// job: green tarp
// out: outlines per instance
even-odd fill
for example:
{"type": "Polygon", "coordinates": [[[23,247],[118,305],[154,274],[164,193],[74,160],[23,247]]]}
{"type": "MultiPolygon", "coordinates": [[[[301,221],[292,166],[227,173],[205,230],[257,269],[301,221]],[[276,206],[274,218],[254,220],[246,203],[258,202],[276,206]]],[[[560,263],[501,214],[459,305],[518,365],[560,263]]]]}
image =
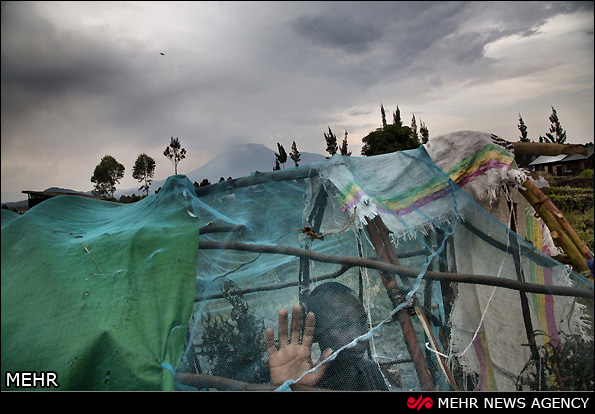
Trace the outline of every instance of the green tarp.
{"type": "Polygon", "coordinates": [[[133,204],[121,204],[72,196],[60,196],[41,203],[20,217],[2,209],[1,282],[1,350],[2,390],[15,389],[15,383],[6,384],[7,378],[14,380],[25,371],[38,376],[43,372],[55,373],[59,390],[174,390],[173,374],[181,357],[195,293],[196,260],[200,222],[191,209],[196,200],[193,186],[185,176],[171,176],[160,192],[133,204]]]}

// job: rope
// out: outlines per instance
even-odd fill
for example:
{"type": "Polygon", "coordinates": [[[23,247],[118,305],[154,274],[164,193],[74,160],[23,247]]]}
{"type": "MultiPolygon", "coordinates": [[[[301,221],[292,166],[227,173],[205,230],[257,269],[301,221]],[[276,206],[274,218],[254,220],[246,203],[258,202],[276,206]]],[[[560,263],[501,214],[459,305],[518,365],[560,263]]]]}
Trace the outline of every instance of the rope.
{"type": "MultiPolygon", "coordinates": [[[[472,338],[466,348],[455,357],[463,356],[470,348],[478,335],[488,310],[491,302],[498,287],[496,285],[492,291],[489,298],[484,310],[483,311],[480,320],[472,338]]],[[[425,342],[425,346],[428,350],[448,359],[453,355],[448,356],[429,346],[429,342],[425,342]]],[[[503,268],[506,255],[504,255],[502,260],[498,271],[497,278],[500,278],[501,273],[503,268]]],[[[506,248],[506,254],[508,254],[510,246],[510,241],[508,241],[506,248]]],[[[509,223],[512,218],[513,211],[511,208],[510,212],[509,223]]],[[[508,199],[508,193],[506,193],[507,197],[508,199]]]]}

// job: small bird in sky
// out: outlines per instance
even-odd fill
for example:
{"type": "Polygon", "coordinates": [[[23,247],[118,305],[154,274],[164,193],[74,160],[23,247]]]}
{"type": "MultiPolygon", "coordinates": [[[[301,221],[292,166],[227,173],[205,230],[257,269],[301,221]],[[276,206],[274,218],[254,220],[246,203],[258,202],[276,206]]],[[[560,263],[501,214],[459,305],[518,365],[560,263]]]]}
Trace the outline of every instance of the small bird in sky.
{"type": "Polygon", "coordinates": [[[164,56],[164,53],[159,53],[163,56],[164,56]]]}

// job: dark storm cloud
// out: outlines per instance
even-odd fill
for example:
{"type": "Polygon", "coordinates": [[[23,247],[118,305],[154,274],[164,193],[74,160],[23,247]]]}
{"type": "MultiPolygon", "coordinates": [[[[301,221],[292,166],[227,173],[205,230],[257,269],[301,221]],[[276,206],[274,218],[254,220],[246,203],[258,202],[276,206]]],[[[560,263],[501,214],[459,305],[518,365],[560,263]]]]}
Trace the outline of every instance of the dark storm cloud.
{"type": "Polygon", "coordinates": [[[294,21],[292,25],[296,32],[310,39],[316,44],[333,48],[338,48],[346,52],[358,54],[369,50],[373,42],[379,39],[382,35],[381,29],[372,22],[360,22],[352,18],[342,19],[329,19],[323,16],[300,16],[294,21]]]}
{"type": "MultiPolygon", "coordinates": [[[[324,151],[323,134],[330,125],[336,133],[349,128],[349,137],[356,145],[363,135],[377,127],[378,109],[381,101],[389,114],[397,105],[401,108],[403,119],[439,100],[446,100],[452,109],[460,105],[453,96],[470,85],[478,85],[490,93],[489,82],[534,75],[535,80],[556,63],[552,61],[510,59],[508,52],[496,55],[488,53],[494,44],[518,46],[517,37],[528,41],[543,36],[542,29],[557,16],[577,12],[592,13],[593,2],[388,2],[64,2],[2,2],[2,63],[2,176],[17,176],[10,166],[19,165],[21,153],[38,160],[43,154],[76,152],[88,156],[84,162],[92,167],[107,151],[133,158],[136,151],[154,150],[159,172],[166,170],[159,163],[170,136],[178,137],[190,154],[185,166],[223,150],[229,143],[239,141],[260,142],[274,149],[276,143],[297,141],[301,151],[324,151]]],[[[433,134],[438,127],[424,114],[423,118],[433,134]]],[[[592,56],[592,35],[582,48],[592,56]]],[[[88,179],[73,187],[88,186],[88,179]]],[[[520,109],[514,108],[512,116],[516,117],[520,109]]],[[[580,73],[582,81],[590,74],[580,73]]],[[[53,182],[49,185],[69,185],[53,182]]]]}
{"type": "MultiPolygon", "coordinates": [[[[22,123],[28,124],[33,114],[48,113],[55,117],[68,118],[73,105],[87,104],[96,111],[99,107],[90,104],[104,101],[121,102],[116,96],[124,97],[134,83],[134,77],[130,71],[130,61],[135,58],[135,52],[126,49],[127,46],[113,43],[91,33],[71,31],[57,26],[26,7],[14,8],[15,4],[2,4],[2,57],[1,62],[2,102],[2,119],[10,119],[10,122],[3,122],[3,132],[2,147],[9,145],[13,135],[6,132],[17,130],[23,132],[22,123]]],[[[116,109],[117,105],[113,104],[104,108],[105,113],[96,114],[106,120],[111,113],[120,113],[116,109]]]]}
{"type": "MultiPolygon", "coordinates": [[[[549,17],[561,12],[573,11],[572,5],[544,5],[536,22],[534,9],[531,16],[525,12],[526,6],[503,2],[488,10],[479,2],[349,2],[330,8],[327,3],[313,11],[301,14],[291,20],[291,27],[298,36],[308,40],[315,46],[330,52],[324,63],[328,66],[320,69],[330,77],[348,80],[368,87],[382,80],[399,77],[404,80],[408,77],[418,77],[445,62],[463,65],[479,61],[485,57],[487,45],[513,35],[529,36],[536,33],[549,17]]],[[[573,8],[583,7],[579,4],[573,8]]]]}
{"type": "Polygon", "coordinates": [[[3,87],[26,88],[36,91],[41,96],[72,93],[80,91],[94,93],[102,91],[119,71],[121,57],[117,56],[118,52],[105,43],[104,39],[87,37],[84,33],[77,33],[57,28],[55,25],[34,13],[27,13],[27,9],[18,8],[12,13],[14,4],[10,4],[2,7],[2,58],[1,63],[3,87]],[[27,31],[23,31],[20,27],[27,27],[27,31]]]}
{"type": "MultiPolygon", "coordinates": [[[[371,74],[378,64],[382,73],[408,67],[418,55],[424,52],[432,45],[455,31],[459,23],[454,19],[464,6],[462,2],[345,2],[339,7],[320,7],[315,15],[311,12],[298,16],[291,22],[291,26],[298,35],[311,41],[314,45],[355,55],[360,55],[372,60],[354,62],[363,63],[356,66],[358,71],[371,74]]],[[[355,60],[346,60],[350,66],[355,60]]],[[[348,71],[341,72],[349,77],[348,71]]],[[[333,65],[341,65],[335,61],[333,65]]]]}

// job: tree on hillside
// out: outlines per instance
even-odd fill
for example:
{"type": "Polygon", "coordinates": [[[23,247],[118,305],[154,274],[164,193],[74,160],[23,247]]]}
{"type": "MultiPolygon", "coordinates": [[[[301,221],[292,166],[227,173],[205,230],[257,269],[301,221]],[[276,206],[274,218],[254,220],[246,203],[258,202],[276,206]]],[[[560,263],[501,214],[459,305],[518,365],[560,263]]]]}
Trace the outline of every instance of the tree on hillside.
{"type": "Polygon", "coordinates": [[[338,150],[337,139],[335,135],[332,131],[330,127],[329,125],[328,128],[329,134],[324,133],[324,137],[327,145],[326,151],[330,154],[329,158],[336,154],[338,150]]]}
{"type": "Polygon", "coordinates": [[[557,113],[552,105],[552,113],[549,118],[551,124],[548,134],[547,132],[545,138],[540,135],[539,140],[541,142],[558,143],[563,144],[566,142],[566,131],[562,127],[558,118],[557,113]]]}
{"type": "Polygon", "coordinates": [[[395,125],[402,126],[402,123],[400,111],[399,107],[397,105],[396,110],[393,114],[393,124],[395,125]]]}
{"type": "Polygon", "coordinates": [[[417,126],[415,115],[413,114],[410,127],[412,131],[413,136],[417,139],[419,140],[419,138],[417,126]]]}
{"type": "MultiPolygon", "coordinates": [[[[520,113],[519,114],[519,121],[518,128],[521,134],[520,139],[519,137],[519,142],[530,142],[530,139],[528,137],[528,130],[520,113]]],[[[522,155],[520,154],[515,156],[515,161],[519,167],[526,167],[533,161],[535,157],[531,155],[522,155]]]]}
{"type": "Polygon", "coordinates": [[[429,138],[429,131],[424,122],[420,120],[420,130],[421,144],[425,144],[428,142],[429,138]]]}
{"type": "Polygon", "coordinates": [[[113,198],[114,193],[116,189],[116,184],[119,184],[119,180],[124,176],[125,167],[121,164],[113,157],[109,155],[107,155],[102,158],[100,163],[95,167],[93,175],[91,178],[91,182],[95,183],[95,187],[92,194],[99,195],[108,195],[113,198]]]}
{"type": "Polygon", "coordinates": [[[292,145],[292,149],[290,153],[290,158],[293,160],[296,167],[299,166],[300,157],[300,153],[297,148],[295,141],[293,141],[292,145]]]}
{"type": "Polygon", "coordinates": [[[519,139],[519,142],[530,142],[529,138],[528,137],[527,128],[524,122],[520,113],[519,114],[519,121],[518,128],[521,133],[521,135],[519,139]]]}
{"type": "Polygon", "coordinates": [[[414,138],[410,128],[406,126],[400,126],[392,124],[387,126],[386,128],[379,128],[372,132],[362,139],[363,144],[361,151],[361,155],[367,156],[376,155],[398,151],[417,148],[420,144],[418,140],[414,138]]]}
{"type": "Polygon", "coordinates": [[[140,182],[144,181],[144,185],[139,188],[139,191],[144,191],[148,197],[149,192],[149,188],[153,178],[156,164],[154,159],[146,154],[142,152],[137,158],[133,168],[132,177],[140,182]]]}
{"type": "MultiPolygon", "coordinates": [[[[363,145],[361,151],[361,155],[367,156],[376,155],[415,148],[419,147],[420,143],[416,136],[413,133],[410,127],[403,126],[400,116],[400,111],[397,105],[397,110],[393,115],[393,124],[384,126],[375,130],[362,139],[363,145]]],[[[385,122],[382,105],[381,107],[381,114],[383,118],[383,126],[385,122]]]]}
{"type": "Polygon", "coordinates": [[[163,154],[171,161],[174,167],[175,172],[176,176],[178,174],[177,169],[178,164],[181,160],[185,158],[186,151],[183,147],[182,149],[178,138],[171,137],[169,146],[165,149],[163,154]]]}
{"type": "Polygon", "coordinates": [[[135,195],[137,194],[133,194],[130,196],[122,195],[119,199],[118,201],[121,203],[125,204],[134,203],[141,200],[143,198],[140,196],[135,195]]]}
{"type": "Polygon", "coordinates": [[[340,154],[344,156],[351,156],[352,152],[350,151],[348,151],[348,144],[347,139],[348,133],[346,129],[345,132],[340,149],[340,154]]]}
{"type": "MultiPolygon", "coordinates": [[[[285,166],[286,161],[287,163],[287,156],[288,158],[286,151],[283,146],[279,143],[277,143],[279,153],[275,153],[276,157],[276,168],[278,164],[283,164],[283,169],[285,166]]],[[[280,167],[276,170],[280,169],[280,167]]]]}
{"type": "Polygon", "coordinates": [[[385,110],[382,103],[381,104],[381,109],[380,107],[381,114],[382,126],[383,128],[387,126],[386,115],[385,110]]]}

